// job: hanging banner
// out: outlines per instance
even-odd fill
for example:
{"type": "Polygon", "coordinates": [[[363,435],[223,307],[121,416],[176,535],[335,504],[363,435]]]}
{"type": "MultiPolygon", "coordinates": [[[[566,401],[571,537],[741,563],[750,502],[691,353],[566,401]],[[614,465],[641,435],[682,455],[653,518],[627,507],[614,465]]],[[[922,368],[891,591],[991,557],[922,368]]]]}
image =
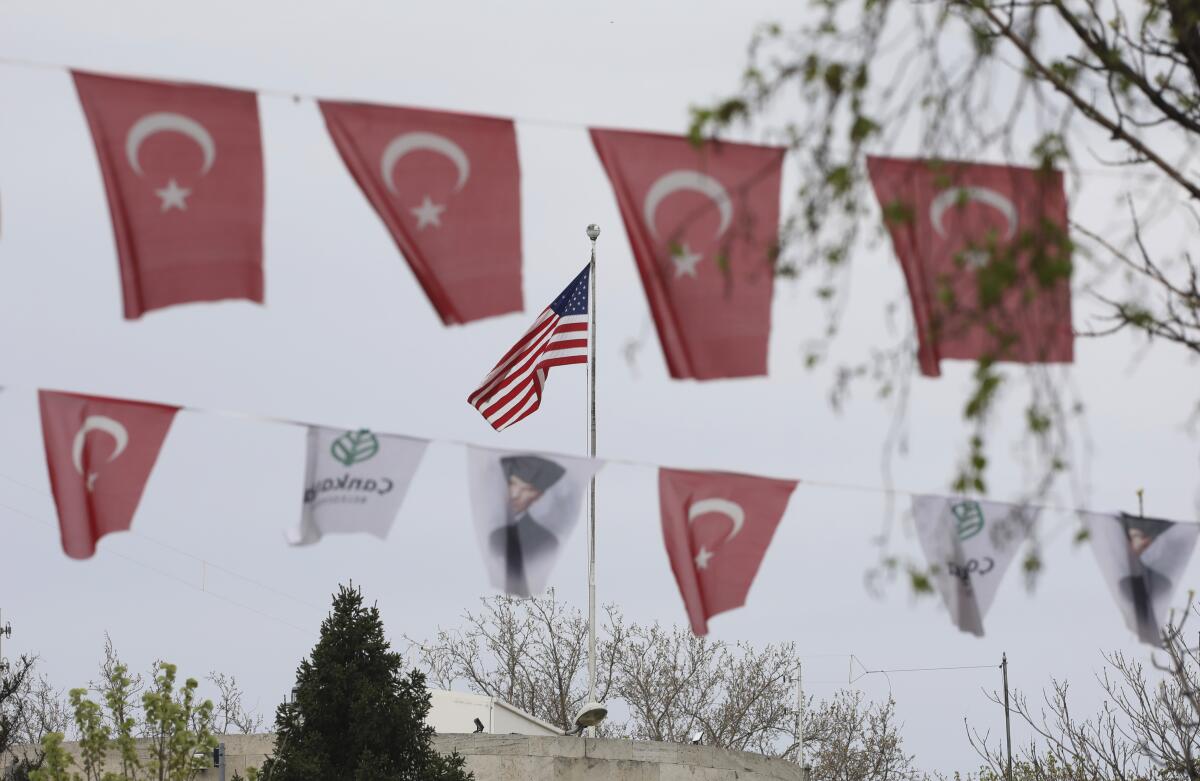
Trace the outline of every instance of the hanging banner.
{"type": "Polygon", "coordinates": [[[583,498],[592,477],[602,466],[602,461],[557,455],[495,450],[468,446],[468,485],[477,534],[492,585],[510,595],[528,597],[544,593],[559,554],[578,522],[583,498]]]}
{"type": "Polygon", "coordinates": [[[58,513],[63,550],[70,558],[87,559],[94,554],[98,540],[108,533],[128,530],[148,479],[178,408],[169,406],[41,390],[38,395],[46,457],[52,490],[58,513]]]}
{"type": "Polygon", "coordinates": [[[940,359],[980,360],[985,358],[1024,363],[1069,363],[1073,361],[1067,202],[1061,173],[1010,166],[868,157],[868,171],[908,285],[919,343],[918,360],[922,375],[940,376],[940,359]]]}
{"type": "Polygon", "coordinates": [[[1162,648],[1162,631],[1169,623],[1173,596],[1190,560],[1200,533],[1200,525],[1133,516],[1122,513],[1117,515],[1081,513],[1099,569],[1122,614],[1127,627],[1136,634],[1141,642],[1162,648]]]}
{"type": "Polygon", "coordinates": [[[705,379],[766,375],[778,230],[783,148],[709,142],[698,147],[685,137],[647,133],[592,129],[591,138],[613,186],[671,377],[705,379]]]}
{"type": "Polygon", "coordinates": [[[763,558],[798,482],[719,472],[699,472],[659,468],[660,504],[664,542],[695,635],[705,635],[708,631],[707,620],[717,614],[743,606],[763,558]]]}
{"type": "Polygon", "coordinates": [[[954,623],[961,631],[980,636],[984,634],[983,619],[993,602],[1001,582],[1020,546],[1028,538],[1039,513],[1036,509],[995,502],[937,496],[913,496],[912,510],[920,543],[931,572],[931,580],[947,608],[954,623]]]}
{"type": "Polygon", "coordinates": [[[263,302],[263,162],[256,94],[214,87],[114,78],[74,72],[74,81],[95,144],[109,204],[120,265],[125,317],[134,320],[148,311],[182,303],[237,298],[263,302]]]}
{"type": "Polygon", "coordinates": [[[386,540],[429,441],[402,436],[375,433],[368,430],[345,430],[309,425],[307,438],[306,476],[300,525],[288,533],[288,542],[294,545],[308,545],[319,541],[324,534],[364,532],[386,540]]]}
{"type": "Polygon", "coordinates": [[[320,106],[331,136],[348,169],[382,219],[445,325],[465,323],[522,309],[520,174],[514,125],[512,120],[388,106],[320,101],[320,106]]]}

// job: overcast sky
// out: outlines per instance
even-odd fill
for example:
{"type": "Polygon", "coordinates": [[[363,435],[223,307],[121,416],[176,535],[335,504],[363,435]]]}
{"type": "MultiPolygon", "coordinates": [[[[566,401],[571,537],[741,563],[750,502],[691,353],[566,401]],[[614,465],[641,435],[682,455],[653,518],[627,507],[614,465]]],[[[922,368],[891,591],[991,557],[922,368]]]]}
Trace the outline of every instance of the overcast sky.
{"type": "MultiPolygon", "coordinates": [[[[113,72],[274,90],[260,98],[266,165],[266,306],[237,302],[176,307],[124,322],[112,233],[93,145],[66,70],[0,64],[0,384],[0,609],[15,629],[4,653],[38,652],[52,681],[66,689],[93,677],[106,631],[137,670],[160,658],[177,662],[184,674],[233,673],[265,713],[290,689],[295,666],[313,643],[331,591],[350,578],[381,606],[392,638],[429,636],[489,592],[467,509],[464,449],[445,440],[580,453],[585,451],[585,372],[572,367],[554,371],[540,413],[499,436],[464,401],[482,375],[587,261],[586,224],[600,223],[599,450],[602,457],[800,478],[800,484],[744,608],[711,621],[714,638],[799,643],[811,692],[826,697],[846,683],[851,653],[870,669],[993,664],[1007,650],[1015,686],[1035,692],[1057,677],[1070,678],[1078,714],[1095,709],[1102,651],[1125,650],[1147,657],[1124,626],[1087,550],[1071,546],[1072,517],[1045,514],[1047,572],[1033,595],[1010,573],[978,639],[958,633],[935,599],[915,600],[902,584],[872,598],[862,585],[885,514],[885,495],[820,484],[882,485],[881,451],[891,410],[861,391],[839,415],[828,406],[829,373],[805,371],[801,347],[824,323],[807,292],[782,281],[776,289],[769,378],[703,383],[669,381],[612,192],[586,135],[586,124],[680,132],[689,106],[735,88],[749,34],[761,20],[798,20],[797,2],[398,3],[209,0],[203,3],[1,1],[0,56],[113,72]],[[292,92],[516,117],[522,167],[525,312],[454,328],[443,328],[384,228],[338,159],[312,100],[286,97],[292,92]],[[89,562],[68,561],[59,545],[35,406],[39,386],[435,438],[388,541],[335,536],[307,549],[288,549],[282,532],[298,518],[304,465],[303,429],[259,420],[183,412],[176,419],[135,518],[134,533],[107,537],[89,562]]],[[[1197,445],[1180,426],[1195,401],[1195,369],[1168,348],[1134,362],[1133,341],[1078,342],[1071,380],[1088,405],[1091,455],[1086,505],[1097,510],[1135,509],[1135,490],[1145,487],[1148,515],[1196,521],[1197,445]]],[[[687,622],[663,549],[653,468],[611,465],[600,475],[598,598],[618,604],[633,621],[687,622]]],[[[853,684],[875,698],[895,693],[909,749],[926,769],[972,769],[977,762],[963,735],[964,716],[981,729],[1003,729],[1002,714],[981,692],[999,685],[998,669],[866,676],[853,684]]],[[[918,492],[945,492],[965,438],[958,414],[971,367],[947,362],[943,378],[913,382],[910,453],[894,465],[896,486],[918,492]]],[[[884,305],[905,295],[898,263],[885,246],[854,257],[853,292],[841,356],[891,341],[884,305]]],[[[990,495],[998,501],[1020,497],[1027,473],[1009,442],[1019,431],[1010,425],[999,438],[990,495]]],[[[552,578],[562,597],[581,606],[585,597],[585,538],[576,533],[552,578]]],[[[1072,212],[1103,220],[1116,192],[1114,178],[1072,185],[1072,212]]],[[[898,549],[916,555],[910,523],[900,525],[898,549]]],[[[911,328],[906,306],[894,327],[911,328]]],[[[1006,406],[1019,421],[1020,399],[1006,406]]]]}

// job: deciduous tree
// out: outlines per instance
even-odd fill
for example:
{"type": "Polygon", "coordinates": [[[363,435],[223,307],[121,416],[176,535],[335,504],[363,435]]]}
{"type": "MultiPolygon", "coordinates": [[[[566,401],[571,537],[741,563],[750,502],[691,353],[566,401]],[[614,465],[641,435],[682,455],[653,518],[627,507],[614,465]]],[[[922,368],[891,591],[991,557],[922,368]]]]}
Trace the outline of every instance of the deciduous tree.
{"type": "MultiPolygon", "coordinates": [[[[833,366],[832,404],[838,408],[856,384],[871,383],[879,395],[895,402],[896,422],[884,446],[889,455],[906,450],[915,339],[908,327],[906,295],[897,288],[887,306],[886,329],[859,355],[834,348],[850,296],[851,269],[860,267],[863,249],[882,244],[884,220],[865,175],[866,153],[946,160],[976,160],[1067,170],[1071,197],[1090,195],[1101,185],[1111,200],[1072,210],[1073,269],[1058,268],[1057,275],[1071,273],[1078,336],[1100,339],[1125,331],[1145,336],[1144,344],[1165,343],[1192,357],[1200,355],[1200,270],[1191,248],[1200,232],[1200,176],[1194,162],[1200,131],[1200,6],[1189,0],[927,0],[819,0],[811,4],[810,21],[794,29],[767,23],[752,39],[740,90],[694,110],[691,131],[696,138],[728,136],[744,125],[753,126],[753,136],[784,143],[794,152],[797,185],[775,262],[779,274],[808,284],[826,313],[826,328],[805,344],[808,364],[833,366]]],[[[1004,367],[989,356],[978,362],[961,406],[967,439],[951,485],[959,491],[986,493],[991,433],[1022,430],[1032,496],[1045,494],[1063,473],[1081,473],[1087,438],[1081,427],[1084,400],[1067,373],[1048,366],[1004,367]]],[[[983,305],[1022,281],[1015,274],[977,274],[983,305]]]]}
{"type": "MultiPolygon", "coordinates": [[[[1200,650],[1185,641],[1184,628],[1192,607],[1164,632],[1164,650],[1149,668],[1132,656],[1116,652],[1105,656],[1105,669],[1097,678],[1105,694],[1103,707],[1094,715],[1081,717],[1072,706],[1068,681],[1055,681],[1036,703],[1018,691],[1012,699],[1013,717],[1033,733],[1033,741],[1014,751],[1014,775],[1022,781],[1167,781],[1200,779],[1200,650]]],[[[984,781],[1003,779],[1007,758],[1003,744],[969,729],[969,739],[986,763],[984,781]]],[[[1000,705],[1000,696],[992,694],[993,701],[1000,705]]]]}
{"type": "Polygon", "coordinates": [[[10,756],[11,760],[6,767],[0,767],[0,777],[6,781],[27,781],[29,773],[41,765],[44,759],[41,743],[45,735],[66,729],[69,716],[62,696],[37,669],[37,657],[22,656],[6,671],[0,674],[0,757],[10,756]]]}
{"type": "Polygon", "coordinates": [[[68,692],[74,730],[78,736],[78,761],[64,748],[62,732],[49,733],[41,742],[46,761],[29,776],[34,781],[191,781],[208,766],[210,753],[217,743],[209,728],[212,722],[212,701],[197,699],[198,682],[191,677],[178,686],[176,665],[157,661],[151,671],[152,684],[141,693],[139,710],[133,710],[133,697],[140,685],[140,677],[131,677],[126,666],[118,660],[109,643],[100,686],[101,702],[92,701],[87,688],[77,688],[68,692]],[[137,737],[145,738],[148,744],[148,757],[144,762],[137,750],[137,737]],[[116,751],[118,762],[110,765],[107,754],[116,751]]]}
{"type": "MultiPolygon", "coordinates": [[[[796,649],[790,643],[758,647],[747,643],[733,645],[693,635],[686,627],[629,624],[617,608],[609,606],[599,633],[598,696],[610,706],[610,718],[601,724],[600,736],[685,743],[698,739],[704,744],[799,761],[796,649]]],[[[481,612],[466,612],[461,628],[441,630],[434,639],[412,645],[435,685],[448,689],[464,686],[479,693],[498,697],[566,730],[573,728],[574,710],[586,696],[587,622],[581,611],[550,594],[525,600],[502,596],[485,598],[481,612]]],[[[814,766],[813,778],[843,781],[897,781],[917,777],[912,757],[905,753],[893,702],[872,703],[857,692],[845,691],[825,702],[808,697],[804,711],[805,763],[814,766]]]]}

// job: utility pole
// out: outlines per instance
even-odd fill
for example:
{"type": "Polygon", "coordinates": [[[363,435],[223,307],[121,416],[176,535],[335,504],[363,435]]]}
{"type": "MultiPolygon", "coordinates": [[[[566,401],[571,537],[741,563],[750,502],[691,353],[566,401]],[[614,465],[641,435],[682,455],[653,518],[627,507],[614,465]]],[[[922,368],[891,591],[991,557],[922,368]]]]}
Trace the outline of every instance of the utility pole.
{"type": "Polygon", "coordinates": [[[1007,781],[1012,781],[1012,749],[1009,698],[1008,671],[1008,666],[1006,653],[1002,653],[1002,661],[1001,665],[1004,691],[1005,724],[1006,732],[1006,742],[1007,760],[1006,777],[1007,781]]]}
{"type": "MultiPolygon", "coordinates": [[[[0,626],[0,674],[6,674],[10,668],[7,660],[3,655],[2,650],[2,640],[5,638],[11,638],[12,634],[12,628],[10,623],[6,623],[0,626]]],[[[2,616],[2,611],[0,611],[0,616],[2,616]]]]}
{"type": "Polygon", "coordinates": [[[797,700],[796,733],[796,741],[798,745],[798,763],[802,770],[806,768],[805,761],[805,751],[804,713],[805,707],[802,679],[802,664],[797,662],[797,700]]]}

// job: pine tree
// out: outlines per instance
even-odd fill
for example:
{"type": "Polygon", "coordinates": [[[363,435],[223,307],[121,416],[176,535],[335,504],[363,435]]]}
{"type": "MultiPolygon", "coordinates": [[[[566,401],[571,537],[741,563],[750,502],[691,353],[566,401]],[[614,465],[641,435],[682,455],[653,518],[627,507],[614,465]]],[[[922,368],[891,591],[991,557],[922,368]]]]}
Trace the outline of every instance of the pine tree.
{"type": "Polygon", "coordinates": [[[264,765],[259,779],[276,781],[470,781],[461,755],[441,756],[432,747],[433,728],[425,722],[431,702],[424,675],[416,670],[404,675],[401,656],[390,649],[377,606],[365,607],[360,589],[340,585],[331,612],[322,623],[320,637],[309,658],[303,660],[298,669],[293,702],[281,705],[276,712],[276,742],[274,754],[264,765]]]}

